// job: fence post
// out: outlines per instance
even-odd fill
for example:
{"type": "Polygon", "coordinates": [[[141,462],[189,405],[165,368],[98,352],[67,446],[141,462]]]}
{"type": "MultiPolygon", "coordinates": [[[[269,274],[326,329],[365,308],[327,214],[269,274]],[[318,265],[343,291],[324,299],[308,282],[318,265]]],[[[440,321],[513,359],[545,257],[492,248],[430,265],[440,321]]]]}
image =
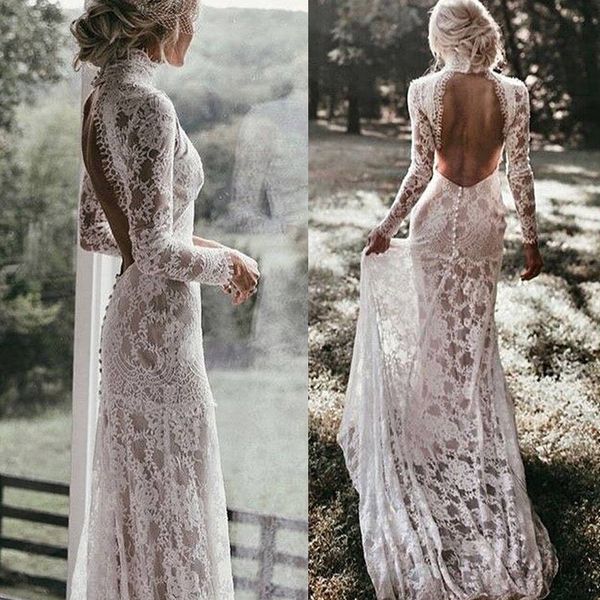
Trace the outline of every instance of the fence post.
{"type": "Polygon", "coordinates": [[[276,517],[270,516],[264,516],[261,520],[261,524],[258,584],[259,600],[268,600],[272,598],[272,594],[274,563],[275,540],[276,530],[276,517]]]}
{"type": "Polygon", "coordinates": [[[3,524],[4,508],[4,492],[3,477],[0,473],[0,569],[2,565],[1,555],[3,530],[2,526],[3,524]]]}

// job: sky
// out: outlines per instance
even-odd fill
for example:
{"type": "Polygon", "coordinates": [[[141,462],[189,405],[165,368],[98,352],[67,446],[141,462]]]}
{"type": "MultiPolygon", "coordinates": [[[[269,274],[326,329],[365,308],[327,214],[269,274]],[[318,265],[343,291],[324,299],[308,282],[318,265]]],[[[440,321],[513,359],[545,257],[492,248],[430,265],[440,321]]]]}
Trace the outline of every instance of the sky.
{"type": "MultiPolygon", "coordinates": [[[[308,11],[308,0],[202,0],[202,4],[217,7],[226,7],[231,6],[249,8],[273,8],[308,11]]],[[[83,0],[58,0],[58,3],[65,8],[83,8],[83,0]]]]}

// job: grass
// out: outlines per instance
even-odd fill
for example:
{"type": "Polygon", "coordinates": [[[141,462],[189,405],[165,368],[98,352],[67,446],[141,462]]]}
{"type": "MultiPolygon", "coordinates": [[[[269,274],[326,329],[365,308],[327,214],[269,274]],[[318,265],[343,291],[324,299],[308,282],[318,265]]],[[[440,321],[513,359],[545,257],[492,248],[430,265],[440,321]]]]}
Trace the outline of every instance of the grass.
{"type": "MultiPolygon", "coordinates": [[[[70,476],[71,417],[64,410],[52,409],[45,414],[31,419],[17,418],[0,422],[0,472],[30,478],[67,482],[70,476]]],[[[2,568],[66,580],[67,572],[66,561],[23,553],[11,550],[2,550],[2,568]]],[[[67,547],[68,541],[67,529],[58,527],[5,518],[3,522],[3,535],[11,537],[67,547]]],[[[9,505],[67,515],[69,510],[69,497],[7,488],[4,500],[9,505]]],[[[26,585],[6,586],[0,584],[0,592],[4,591],[16,597],[31,600],[56,597],[26,585]]]]}
{"type": "MultiPolygon", "coordinates": [[[[248,371],[212,370],[209,376],[216,401],[220,448],[228,502],[230,508],[304,519],[307,513],[306,431],[307,427],[306,402],[306,361],[298,359],[284,369],[253,369],[248,371]]],[[[0,472],[19,476],[69,482],[70,473],[71,412],[63,410],[54,410],[35,418],[0,421],[0,472]]],[[[2,550],[2,565],[9,569],[66,579],[66,561],[34,556],[10,550],[2,550]]],[[[67,545],[67,531],[56,527],[5,519],[3,533],[8,536],[61,545],[67,545]]],[[[68,514],[68,498],[19,490],[7,490],[5,500],[8,504],[59,513],[68,514]]],[[[3,586],[0,582],[0,591],[28,600],[56,597],[44,591],[26,586],[3,586]]],[[[292,533],[278,541],[279,549],[301,555],[306,553],[306,535],[292,533]]],[[[306,586],[306,574],[296,569],[283,573],[276,572],[277,582],[292,586],[306,586]]],[[[256,531],[234,525],[231,532],[233,542],[258,542],[256,531]]],[[[252,576],[257,568],[234,560],[234,573],[252,576]]],[[[239,593],[240,600],[251,600],[254,595],[239,593]]]]}
{"type": "MultiPolygon", "coordinates": [[[[561,566],[548,600],[600,600],[600,454],[600,260],[600,153],[572,151],[556,152],[537,150],[533,155],[542,254],[545,261],[544,273],[530,283],[519,282],[522,259],[516,213],[509,213],[502,273],[496,310],[502,360],[516,408],[519,433],[530,496],[557,549],[561,566]]],[[[358,305],[359,259],[368,232],[386,213],[409,162],[408,131],[366,127],[364,136],[349,136],[321,123],[312,126],[310,159],[309,358],[309,441],[310,587],[312,600],[368,600],[375,596],[364,564],[357,513],[357,496],[350,483],[335,436],[339,425],[350,363],[358,305]]],[[[505,184],[505,203],[512,204],[505,184]]],[[[406,223],[400,235],[408,233],[406,223]]]]}

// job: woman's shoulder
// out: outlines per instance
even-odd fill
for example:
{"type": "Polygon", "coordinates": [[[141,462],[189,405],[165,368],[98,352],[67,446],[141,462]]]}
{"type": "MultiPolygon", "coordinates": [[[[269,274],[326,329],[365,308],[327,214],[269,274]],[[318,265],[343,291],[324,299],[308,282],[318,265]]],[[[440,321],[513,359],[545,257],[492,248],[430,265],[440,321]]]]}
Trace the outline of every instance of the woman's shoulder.
{"type": "Polygon", "coordinates": [[[408,91],[409,95],[418,100],[426,102],[428,97],[433,97],[438,83],[442,80],[444,73],[441,69],[437,71],[433,71],[412,79],[409,84],[408,91]]]}
{"type": "Polygon", "coordinates": [[[442,71],[433,71],[412,79],[409,84],[409,88],[412,87],[416,90],[421,90],[425,89],[429,86],[433,85],[439,80],[443,73],[442,71]]]}
{"type": "Polygon", "coordinates": [[[135,145],[142,139],[147,142],[159,145],[166,139],[173,137],[178,141],[178,117],[172,100],[163,90],[149,85],[136,85],[134,86],[124,86],[111,95],[104,109],[105,116],[107,109],[112,116],[106,119],[110,127],[114,128],[117,135],[110,138],[114,140],[124,139],[135,145]]]}
{"type": "Polygon", "coordinates": [[[528,90],[527,86],[524,81],[516,77],[510,76],[500,72],[492,71],[494,77],[507,89],[513,92],[527,92],[528,90]]]}
{"type": "Polygon", "coordinates": [[[501,97],[502,102],[508,115],[509,119],[513,118],[519,108],[523,108],[528,110],[530,100],[528,87],[525,82],[518,78],[510,76],[494,71],[493,74],[500,83],[503,90],[501,97]]]}
{"type": "Polygon", "coordinates": [[[439,88],[438,82],[443,78],[443,71],[433,71],[425,74],[410,81],[408,88],[407,97],[409,104],[420,108],[432,119],[435,112],[436,98],[436,92],[439,88]]]}
{"type": "Polygon", "coordinates": [[[128,93],[127,100],[132,109],[137,111],[162,116],[176,116],[176,111],[173,103],[170,97],[162,90],[153,86],[137,86],[128,93]]]}

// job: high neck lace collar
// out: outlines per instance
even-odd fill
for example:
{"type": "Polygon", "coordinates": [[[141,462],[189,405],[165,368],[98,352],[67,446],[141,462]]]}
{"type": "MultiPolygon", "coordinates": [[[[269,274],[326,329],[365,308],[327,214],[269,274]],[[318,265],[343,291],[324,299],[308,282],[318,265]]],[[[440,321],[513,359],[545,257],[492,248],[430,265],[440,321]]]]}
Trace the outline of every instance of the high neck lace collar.
{"type": "Polygon", "coordinates": [[[152,60],[148,54],[143,50],[138,48],[134,48],[129,50],[128,56],[115,59],[102,67],[91,82],[91,86],[95,87],[106,81],[116,80],[121,81],[126,79],[137,83],[152,82],[159,63],[152,60]]]}
{"type": "Polygon", "coordinates": [[[475,68],[472,64],[468,57],[461,56],[456,53],[447,58],[444,64],[444,70],[457,71],[464,73],[486,73],[492,70],[489,68],[475,68]]]}

